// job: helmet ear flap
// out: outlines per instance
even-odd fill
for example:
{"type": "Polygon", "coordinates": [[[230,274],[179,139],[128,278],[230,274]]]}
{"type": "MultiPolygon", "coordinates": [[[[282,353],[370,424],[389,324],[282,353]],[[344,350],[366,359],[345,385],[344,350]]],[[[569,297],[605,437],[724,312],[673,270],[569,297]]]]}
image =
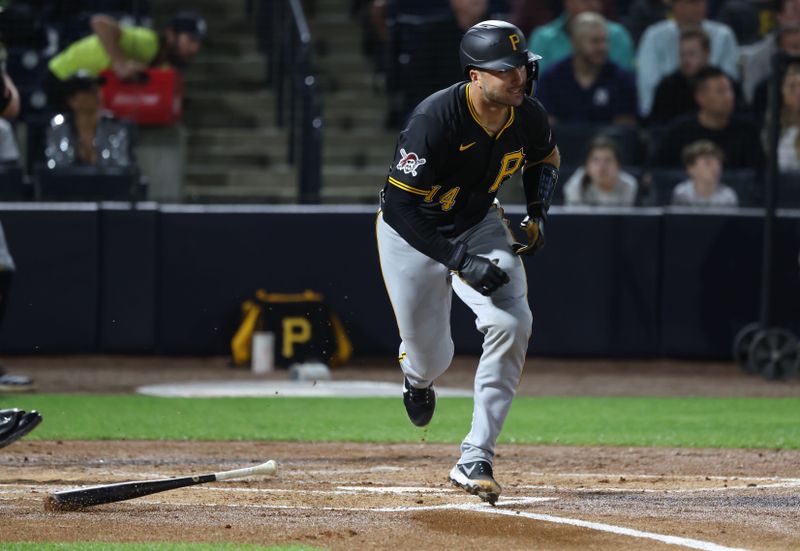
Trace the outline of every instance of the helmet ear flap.
{"type": "Polygon", "coordinates": [[[539,70],[539,64],[538,60],[529,60],[526,65],[527,71],[527,78],[525,90],[525,94],[529,96],[534,96],[535,92],[535,84],[538,78],[539,70]]]}

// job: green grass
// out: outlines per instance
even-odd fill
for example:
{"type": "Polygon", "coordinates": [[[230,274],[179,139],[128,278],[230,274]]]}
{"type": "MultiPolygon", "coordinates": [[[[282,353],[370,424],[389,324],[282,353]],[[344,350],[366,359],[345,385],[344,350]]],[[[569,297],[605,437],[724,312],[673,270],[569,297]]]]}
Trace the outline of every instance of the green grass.
{"type": "MultiPolygon", "coordinates": [[[[52,440],[134,439],[153,440],[251,440],[457,443],[468,433],[473,401],[467,398],[440,398],[433,422],[426,429],[417,429],[408,422],[400,400],[385,398],[220,398],[198,399],[161,398],[133,395],[83,395],[37,394],[0,398],[0,406],[40,410],[45,422],[26,438],[52,440]]],[[[780,448],[800,449],[800,398],[664,398],[526,397],[515,400],[500,441],[507,443],[591,445],[780,448]]]]}
{"type": "Polygon", "coordinates": [[[216,543],[211,544],[171,543],[162,542],[140,543],[77,542],[47,542],[25,543],[5,543],[0,540],[0,550],[5,551],[264,551],[268,550],[285,551],[307,551],[321,548],[302,546],[273,546],[267,547],[243,544],[216,543]]]}

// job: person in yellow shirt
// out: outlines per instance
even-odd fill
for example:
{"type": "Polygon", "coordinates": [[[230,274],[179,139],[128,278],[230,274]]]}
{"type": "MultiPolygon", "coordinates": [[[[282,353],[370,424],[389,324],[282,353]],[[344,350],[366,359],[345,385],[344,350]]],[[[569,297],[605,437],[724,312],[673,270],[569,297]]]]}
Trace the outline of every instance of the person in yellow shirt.
{"type": "Polygon", "coordinates": [[[95,15],[90,22],[93,34],[76,41],[50,60],[45,85],[50,105],[56,108],[63,107],[63,83],[79,71],[94,76],[107,69],[113,70],[119,78],[126,80],[134,79],[149,67],[166,66],[184,67],[200,50],[202,42],[207,33],[207,23],[197,12],[178,12],[160,34],[151,28],[120,25],[118,21],[106,15],[95,15]]]}

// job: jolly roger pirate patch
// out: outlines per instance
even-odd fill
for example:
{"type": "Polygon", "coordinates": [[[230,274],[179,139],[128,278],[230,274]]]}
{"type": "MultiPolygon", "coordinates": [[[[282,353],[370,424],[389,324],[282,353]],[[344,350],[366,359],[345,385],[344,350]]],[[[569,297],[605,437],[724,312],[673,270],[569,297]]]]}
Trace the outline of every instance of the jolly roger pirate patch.
{"type": "Polygon", "coordinates": [[[401,148],[400,150],[401,158],[396,167],[398,169],[402,171],[406,174],[410,174],[415,177],[418,175],[416,170],[427,162],[425,158],[419,158],[417,154],[413,152],[407,152],[401,148]]]}

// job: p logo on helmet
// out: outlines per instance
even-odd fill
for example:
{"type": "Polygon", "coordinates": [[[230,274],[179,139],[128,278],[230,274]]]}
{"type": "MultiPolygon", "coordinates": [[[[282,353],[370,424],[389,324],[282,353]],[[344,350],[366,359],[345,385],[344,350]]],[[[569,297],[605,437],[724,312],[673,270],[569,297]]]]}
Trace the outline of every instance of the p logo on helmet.
{"type": "Polygon", "coordinates": [[[520,41],[520,37],[515,33],[508,36],[509,39],[512,45],[513,50],[517,52],[517,47],[520,41]]]}

